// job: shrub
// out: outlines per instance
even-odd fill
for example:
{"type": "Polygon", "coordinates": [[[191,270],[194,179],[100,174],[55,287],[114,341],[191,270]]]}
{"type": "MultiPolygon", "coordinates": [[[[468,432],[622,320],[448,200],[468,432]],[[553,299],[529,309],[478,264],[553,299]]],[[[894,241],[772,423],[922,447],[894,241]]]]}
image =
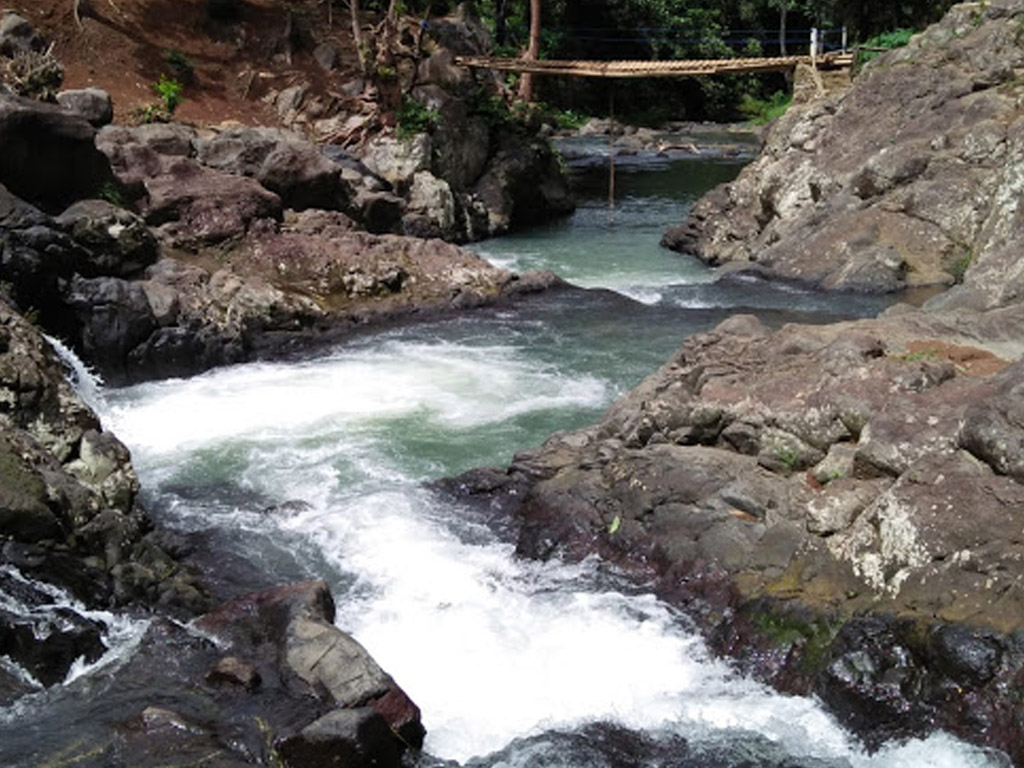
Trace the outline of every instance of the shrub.
{"type": "Polygon", "coordinates": [[[182,83],[175,79],[169,78],[165,75],[161,74],[159,81],[153,85],[153,89],[160,98],[164,109],[169,114],[173,114],[183,99],[182,95],[183,87],[182,83]]]}
{"type": "Polygon", "coordinates": [[[397,137],[404,140],[419,133],[430,132],[436,126],[439,116],[437,110],[428,107],[421,102],[409,96],[404,96],[397,117],[397,137]]]}
{"type": "Polygon", "coordinates": [[[747,120],[756,125],[763,125],[776,119],[786,112],[791,102],[791,98],[789,94],[782,91],[777,91],[766,100],[757,98],[745,93],[738,106],[738,110],[747,120]]]}
{"type": "Polygon", "coordinates": [[[0,58],[0,85],[3,89],[20,96],[46,101],[53,101],[63,82],[63,69],[60,64],[53,56],[51,50],[42,53],[33,51],[20,54],[10,59],[0,58]]]}
{"type": "MultiPolygon", "coordinates": [[[[905,28],[899,28],[894,30],[877,35],[865,41],[862,45],[866,48],[880,48],[889,50],[905,46],[916,32],[916,30],[905,28]]],[[[858,58],[858,67],[882,54],[881,51],[860,51],[858,58]]]]}
{"type": "Polygon", "coordinates": [[[181,51],[177,49],[170,49],[165,52],[164,59],[177,79],[186,84],[191,84],[194,79],[194,67],[192,61],[181,51]]]}

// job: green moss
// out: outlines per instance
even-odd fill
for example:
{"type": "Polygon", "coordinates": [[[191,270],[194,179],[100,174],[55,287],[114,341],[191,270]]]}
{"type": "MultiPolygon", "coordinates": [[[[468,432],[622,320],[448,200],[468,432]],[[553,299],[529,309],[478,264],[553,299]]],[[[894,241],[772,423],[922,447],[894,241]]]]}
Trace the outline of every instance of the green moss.
{"type": "Polygon", "coordinates": [[[832,644],[843,622],[836,617],[814,616],[809,614],[799,615],[795,611],[779,609],[775,606],[768,606],[759,601],[756,610],[752,610],[749,617],[753,625],[769,644],[776,648],[795,650],[799,657],[799,665],[803,672],[809,675],[817,674],[828,664],[832,644]]]}

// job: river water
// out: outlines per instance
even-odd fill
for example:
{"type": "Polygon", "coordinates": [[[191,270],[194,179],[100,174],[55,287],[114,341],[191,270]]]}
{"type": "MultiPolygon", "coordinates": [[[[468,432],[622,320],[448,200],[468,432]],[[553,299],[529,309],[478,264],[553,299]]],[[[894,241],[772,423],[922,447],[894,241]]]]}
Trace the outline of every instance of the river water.
{"type": "MultiPolygon", "coordinates": [[[[336,595],[339,626],[355,635],[421,707],[428,734],[421,765],[605,767],[650,766],[816,768],[955,768],[1007,765],[1004,760],[940,734],[867,754],[812,699],[781,696],[735,673],[728,664],[711,658],[684,616],[591,561],[575,565],[518,561],[508,528],[433,493],[425,483],[477,466],[507,464],[516,450],[535,446],[554,431],[593,423],[613,400],[655,369],[690,333],[709,328],[737,308],[758,312],[768,323],[870,314],[883,306],[877,299],[839,299],[747,282],[713,286],[704,267],[656,246],[665,224],[680,220],[697,194],[737,173],[750,147],[673,160],[643,155],[619,166],[615,220],[610,223],[602,170],[577,171],[582,207],[567,220],[478,246],[480,253],[513,269],[550,268],[585,289],[531,297],[520,303],[365,336],[300,362],[236,365],[195,377],[91,392],[106,425],[131,447],[148,508],[165,526],[201,536],[220,564],[220,589],[229,594],[301,578],[325,578],[336,595]]],[[[68,722],[83,730],[146,704],[146,690],[111,711],[101,700],[138,635],[121,626],[119,650],[59,688],[39,693],[0,713],[0,752],[29,765],[30,741],[65,739],[68,722]]],[[[602,147],[575,146],[582,167],[602,147]]]]}

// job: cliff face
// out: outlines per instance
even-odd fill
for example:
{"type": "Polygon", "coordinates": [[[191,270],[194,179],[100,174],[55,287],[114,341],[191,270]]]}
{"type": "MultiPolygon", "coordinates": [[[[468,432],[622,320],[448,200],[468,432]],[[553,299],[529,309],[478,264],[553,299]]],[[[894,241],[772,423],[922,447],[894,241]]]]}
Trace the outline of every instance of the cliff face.
{"type": "Polygon", "coordinates": [[[957,5],[944,19],[902,47],[869,63],[847,91],[792,108],[768,133],[763,154],[732,183],[719,188],[694,207],[686,223],[667,232],[664,244],[715,265],[738,262],[779,278],[800,280],[829,289],[883,292],[915,286],[963,283],[942,300],[945,306],[994,307],[1017,300],[1021,291],[1020,263],[1011,244],[1022,236],[1018,202],[1024,179],[1024,129],[1018,73],[1024,65],[1024,3],[1015,0],[957,5]]]}

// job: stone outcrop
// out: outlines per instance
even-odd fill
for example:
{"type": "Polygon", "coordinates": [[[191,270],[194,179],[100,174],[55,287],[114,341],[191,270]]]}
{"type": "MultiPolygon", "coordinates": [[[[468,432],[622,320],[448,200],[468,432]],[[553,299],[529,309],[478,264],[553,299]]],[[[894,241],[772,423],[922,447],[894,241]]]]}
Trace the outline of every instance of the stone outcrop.
{"type": "Polygon", "coordinates": [[[772,333],[753,317],[735,316],[709,333],[694,335],[664,367],[613,406],[600,424],[579,432],[555,435],[538,450],[517,455],[508,472],[475,473],[453,483],[456,493],[506,504],[521,522],[517,552],[528,557],[580,559],[596,553],[650,580],[701,624],[714,646],[786,690],[817,693],[871,743],[941,727],[1024,758],[1018,723],[1024,714],[1000,683],[1024,673],[1024,654],[1016,637],[1024,621],[1024,558],[1016,522],[1024,497],[1016,448],[1021,444],[1024,305],[982,313],[937,314],[898,306],[878,319],[817,327],[791,325],[772,333]]]}
{"type": "Polygon", "coordinates": [[[271,765],[287,768],[334,766],[397,768],[421,749],[424,733],[418,708],[357,641],[333,625],[334,603],[326,584],[313,581],[243,595],[213,609],[188,626],[159,617],[154,617],[118,675],[121,680],[146,680],[145,684],[95,692],[94,704],[101,707],[113,698],[113,708],[123,720],[117,726],[50,740],[31,755],[31,764],[58,760],[101,765],[128,765],[145,768],[173,765],[211,765],[224,766],[271,765]]]}
{"type": "Polygon", "coordinates": [[[667,231],[663,243],[715,265],[754,269],[774,277],[801,281],[828,289],[881,292],[926,285],[959,285],[942,297],[942,305],[983,308],[1015,301],[1020,287],[1019,262],[1011,245],[1021,237],[1017,205],[1024,167],[1020,115],[1014,73],[1024,65],[1024,51],[1016,35],[1024,8],[1017,0],[957,5],[943,21],[912,39],[910,44],[868,63],[849,89],[794,106],[767,131],[763,154],[733,182],[722,186],[694,206],[685,224],[667,231]]]}
{"type": "MultiPolygon", "coordinates": [[[[70,343],[111,382],[190,373],[275,352],[379,322],[491,303],[513,293],[542,289],[556,281],[552,276],[524,280],[442,240],[368,234],[360,224],[400,227],[403,204],[385,180],[345,153],[326,153],[293,135],[269,129],[239,129],[203,134],[185,126],[158,124],[136,127],[107,126],[96,139],[114,174],[109,198],[133,202],[137,213],[102,199],[77,200],[53,217],[0,185],[0,267],[18,306],[36,311],[41,325],[70,343]]],[[[436,221],[455,222],[448,186],[430,186],[437,179],[424,173],[409,191],[425,218],[420,235],[441,235],[436,221]]],[[[52,201],[65,194],[53,192],[43,177],[35,198],[52,201]]],[[[0,177],[20,183],[9,167],[0,169],[0,177]]],[[[78,126],[91,136],[94,130],[82,121],[78,126]]]]}
{"type": "Polygon", "coordinates": [[[188,575],[163,551],[152,534],[152,524],[138,502],[138,482],[126,448],[111,434],[103,430],[96,416],[67,383],[64,367],[38,331],[0,300],[0,576],[5,594],[26,610],[18,612],[9,601],[0,612],[0,651],[28,670],[43,686],[61,682],[78,656],[93,661],[108,649],[101,638],[108,628],[101,622],[84,619],[28,580],[37,578],[57,585],[87,607],[107,609],[141,603],[187,614],[206,607],[205,599],[188,575]]]}

